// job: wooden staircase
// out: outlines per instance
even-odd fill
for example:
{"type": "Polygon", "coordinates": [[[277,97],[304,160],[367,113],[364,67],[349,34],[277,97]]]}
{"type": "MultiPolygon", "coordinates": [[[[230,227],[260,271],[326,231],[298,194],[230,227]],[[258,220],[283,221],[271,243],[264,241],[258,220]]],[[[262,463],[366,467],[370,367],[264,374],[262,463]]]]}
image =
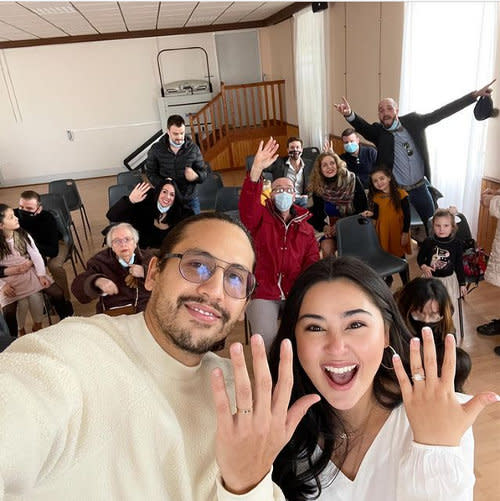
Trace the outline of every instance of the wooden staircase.
{"type": "Polygon", "coordinates": [[[205,160],[210,163],[213,170],[221,170],[245,166],[246,156],[255,154],[259,141],[273,135],[286,150],[287,126],[285,113],[284,80],[277,80],[238,85],[226,85],[221,82],[221,91],[197,113],[190,115],[190,125],[193,138],[199,145],[205,160]]]}

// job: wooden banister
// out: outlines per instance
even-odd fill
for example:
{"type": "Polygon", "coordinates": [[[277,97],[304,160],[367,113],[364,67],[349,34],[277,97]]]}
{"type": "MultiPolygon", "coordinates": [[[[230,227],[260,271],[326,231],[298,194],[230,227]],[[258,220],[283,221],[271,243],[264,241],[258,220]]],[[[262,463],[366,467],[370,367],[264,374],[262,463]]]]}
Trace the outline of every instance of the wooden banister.
{"type": "Polygon", "coordinates": [[[231,136],[244,134],[248,132],[262,129],[262,136],[266,135],[266,128],[281,126],[286,127],[284,92],[285,80],[274,80],[236,85],[226,85],[221,82],[221,91],[195,114],[191,114],[189,118],[192,133],[197,135],[196,139],[204,156],[212,149],[221,147],[218,143],[222,141],[230,141],[231,136]]]}

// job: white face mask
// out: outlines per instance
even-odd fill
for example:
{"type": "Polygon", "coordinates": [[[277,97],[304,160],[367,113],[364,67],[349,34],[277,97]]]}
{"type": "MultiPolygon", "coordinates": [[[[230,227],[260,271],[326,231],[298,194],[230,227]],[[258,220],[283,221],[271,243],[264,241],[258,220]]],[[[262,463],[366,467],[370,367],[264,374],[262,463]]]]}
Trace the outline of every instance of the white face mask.
{"type": "Polygon", "coordinates": [[[157,208],[161,214],[166,214],[171,207],[172,206],[165,206],[165,207],[160,204],[160,202],[157,202],[157,208]]]}

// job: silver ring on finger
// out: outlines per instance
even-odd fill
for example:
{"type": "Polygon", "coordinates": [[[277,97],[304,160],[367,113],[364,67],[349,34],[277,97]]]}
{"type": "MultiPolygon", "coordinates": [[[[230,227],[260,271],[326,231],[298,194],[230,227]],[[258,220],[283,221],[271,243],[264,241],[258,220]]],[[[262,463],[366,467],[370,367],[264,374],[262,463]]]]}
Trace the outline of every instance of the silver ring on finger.
{"type": "Polygon", "coordinates": [[[245,414],[243,415],[251,414],[253,410],[252,408],[242,409],[243,408],[238,408],[236,409],[238,414],[245,414]]]}
{"type": "Polygon", "coordinates": [[[417,373],[413,375],[412,376],[412,380],[415,382],[425,381],[426,377],[425,378],[425,374],[417,373]]]}

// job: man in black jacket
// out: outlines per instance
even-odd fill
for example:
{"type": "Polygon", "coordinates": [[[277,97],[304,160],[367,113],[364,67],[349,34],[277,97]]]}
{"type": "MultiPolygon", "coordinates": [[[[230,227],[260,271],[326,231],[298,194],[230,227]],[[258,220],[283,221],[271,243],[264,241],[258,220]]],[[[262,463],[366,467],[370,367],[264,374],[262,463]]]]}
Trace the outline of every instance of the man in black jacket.
{"type": "Polygon", "coordinates": [[[478,97],[491,94],[491,83],[482,88],[472,92],[430,113],[420,114],[413,112],[400,117],[398,105],[394,99],[386,98],[381,101],[378,106],[379,123],[368,124],[364,119],[353,112],[347,100],[343,97],[341,103],[334,106],[358,132],[376,145],[378,151],[377,158],[377,165],[384,165],[391,169],[395,179],[400,186],[408,192],[410,201],[417,211],[426,229],[428,220],[434,213],[434,204],[424,177],[430,180],[430,165],[425,130],[428,126],[436,123],[450,116],[475,102],[478,97]]]}
{"type": "Polygon", "coordinates": [[[44,210],[40,202],[40,195],[36,192],[31,190],[27,190],[21,193],[19,204],[19,209],[15,209],[14,212],[19,221],[20,226],[31,235],[40,253],[46,262],[55,282],[63,291],[66,304],[65,311],[61,312],[61,307],[58,306],[58,313],[62,318],[73,314],[73,309],[70,299],[70,295],[68,281],[66,272],[64,268],[64,263],[68,257],[69,249],[65,242],[61,238],[55,217],[49,211],[44,210]]]}
{"type": "Polygon", "coordinates": [[[146,163],[146,173],[149,180],[155,187],[162,183],[167,177],[176,181],[179,190],[185,201],[195,214],[200,213],[200,206],[196,191],[196,184],[202,183],[207,178],[207,170],[199,147],[192,141],[190,137],[185,135],[185,122],[181,115],[171,115],[167,121],[167,132],[159,141],[153,144],[148,153],[146,163]]]}

